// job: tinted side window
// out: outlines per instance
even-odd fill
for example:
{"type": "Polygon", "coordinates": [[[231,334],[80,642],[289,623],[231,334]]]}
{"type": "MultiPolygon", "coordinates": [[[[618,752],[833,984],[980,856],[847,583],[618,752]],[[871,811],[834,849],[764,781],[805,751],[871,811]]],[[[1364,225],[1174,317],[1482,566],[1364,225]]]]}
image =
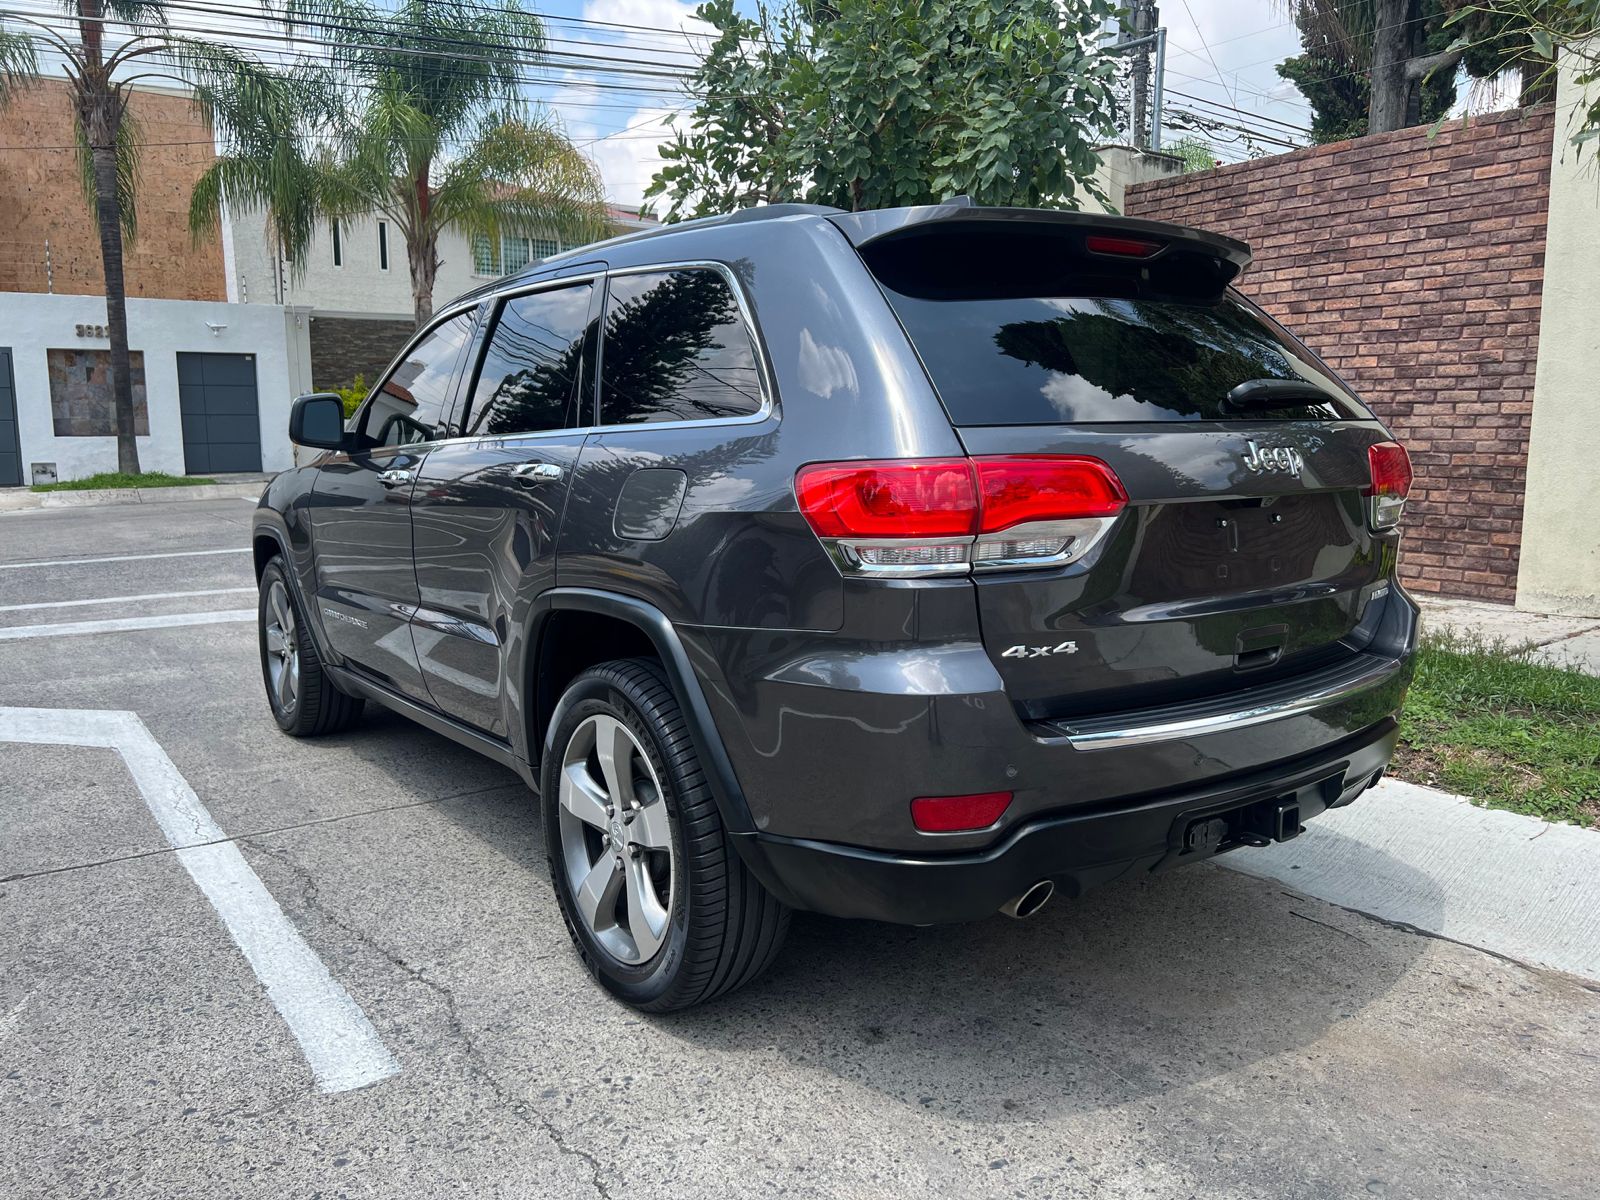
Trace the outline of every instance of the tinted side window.
{"type": "Polygon", "coordinates": [[[753,341],[728,282],[717,272],[706,269],[686,269],[654,273],[613,276],[610,280],[601,353],[601,423],[614,424],[721,418],[747,415],[761,410],[762,397],[753,341]]]}
{"type": "Polygon", "coordinates": [[[422,338],[409,351],[367,403],[358,432],[362,447],[395,446],[431,441],[448,435],[444,427],[450,395],[450,386],[460,354],[472,331],[473,314],[469,311],[439,325],[422,338]]]}
{"type": "Polygon", "coordinates": [[[465,433],[488,435],[530,433],[588,424],[581,413],[583,343],[593,285],[587,283],[511,298],[504,303],[492,330],[467,415],[465,433]]]}

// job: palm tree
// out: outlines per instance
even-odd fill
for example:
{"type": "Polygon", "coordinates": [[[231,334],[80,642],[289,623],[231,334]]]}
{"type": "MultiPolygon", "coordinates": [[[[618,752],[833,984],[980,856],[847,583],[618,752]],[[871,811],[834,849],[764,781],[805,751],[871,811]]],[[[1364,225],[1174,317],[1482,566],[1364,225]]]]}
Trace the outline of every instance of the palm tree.
{"type": "MultiPolygon", "coordinates": [[[[343,97],[343,119],[320,123],[328,133],[315,153],[298,149],[302,139],[265,134],[231,148],[203,178],[196,217],[203,222],[212,196],[241,208],[265,209],[280,240],[293,251],[308,213],[332,219],[380,212],[394,223],[406,242],[415,319],[419,326],[431,318],[440,233],[450,227],[497,243],[502,233],[547,233],[570,243],[592,240],[612,232],[597,172],[551,117],[518,100],[524,68],[544,50],[544,25],[512,0],[494,8],[480,0],[404,0],[395,10],[379,10],[359,0],[290,0],[289,18],[327,40],[330,61],[320,85],[305,88],[318,105],[330,90],[343,97]]],[[[291,125],[305,120],[283,112],[278,119],[291,125]]]]}
{"type": "Polygon", "coordinates": [[[253,120],[248,103],[226,113],[214,103],[223,92],[242,98],[261,92],[267,74],[260,65],[232,48],[174,35],[167,23],[165,5],[157,0],[65,0],[66,15],[53,23],[21,16],[11,17],[26,29],[0,28],[0,102],[40,77],[40,57],[58,59],[70,91],[86,196],[94,210],[101,247],[107,305],[107,324],[119,472],[139,473],[128,337],[122,244],[136,233],[139,134],[127,108],[132,84],[144,79],[166,79],[190,85],[206,120],[253,120]]]}

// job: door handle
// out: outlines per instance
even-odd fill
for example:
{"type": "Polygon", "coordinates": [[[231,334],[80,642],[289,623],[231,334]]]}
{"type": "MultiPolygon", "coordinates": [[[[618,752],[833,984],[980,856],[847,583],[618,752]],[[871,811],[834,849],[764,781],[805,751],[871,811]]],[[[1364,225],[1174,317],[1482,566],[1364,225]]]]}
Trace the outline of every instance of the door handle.
{"type": "Polygon", "coordinates": [[[387,489],[412,483],[413,475],[410,470],[397,468],[383,471],[378,474],[377,479],[387,489]]]}
{"type": "Polygon", "coordinates": [[[516,465],[511,473],[514,479],[525,486],[532,486],[538,483],[559,481],[564,473],[562,466],[544,462],[529,462],[516,465]]]}

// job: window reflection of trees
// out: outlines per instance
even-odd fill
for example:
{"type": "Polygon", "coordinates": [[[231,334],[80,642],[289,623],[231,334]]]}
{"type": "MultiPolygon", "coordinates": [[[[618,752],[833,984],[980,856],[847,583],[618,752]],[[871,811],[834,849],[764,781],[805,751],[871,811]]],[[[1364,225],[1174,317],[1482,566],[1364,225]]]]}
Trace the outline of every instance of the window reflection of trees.
{"type": "Polygon", "coordinates": [[[359,427],[359,444],[365,446],[410,444],[428,441],[441,435],[440,423],[456,361],[473,327],[472,313],[463,313],[443,323],[423,338],[383,382],[364,409],[359,427]]]}
{"type": "MultiPolygon", "coordinates": [[[[1290,354],[1246,309],[1232,302],[1205,307],[1120,299],[1076,299],[1057,301],[1028,301],[1030,307],[1049,305],[1062,313],[1051,318],[1008,322],[1000,326],[993,339],[1001,354],[1064,378],[1080,377],[1112,397],[1129,396],[1189,418],[1210,419],[1220,415],[1221,403],[1233,386],[1257,378],[1302,379],[1336,388],[1309,364],[1290,354]]],[[[1330,405],[1253,411],[1252,415],[1267,418],[1338,417],[1338,412],[1330,405]]],[[[1096,420],[1090,398],[1084,412],[1062,413],[1063,419],[1096,420]]]]}
{"type": "Polygon", "coordinates": [[[760,382],[751,340],[730,287],[720,275],[708,270],[685,270],[672,273],[613,277],[602,357],[602,418],[605,424],[713,418],[753,413],[761,408],[760,382]]]}
{"type": "Polygon", "coordinates": [[[592,285],[513,298],[506,303],[495,326],[473,396],[467,434],[498,435],[534,432],[581,425],[577,411],[580,400],[577,382],[581,369],[585,324],[592,285]]]}

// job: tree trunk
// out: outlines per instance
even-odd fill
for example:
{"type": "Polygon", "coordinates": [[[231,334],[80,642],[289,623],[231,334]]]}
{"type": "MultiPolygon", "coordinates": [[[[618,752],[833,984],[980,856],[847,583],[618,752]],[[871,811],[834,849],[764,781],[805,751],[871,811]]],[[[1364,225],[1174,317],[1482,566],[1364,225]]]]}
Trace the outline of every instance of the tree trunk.
{"type": "Polygon", "coordinates": [[[1410,93],[1414,85],[1408,80],[1406,68],[1411,46],[1411,19],[1414,0],[1375,0],[1375,30],[1372,57],[1368,128],[1368,134],[1384,133],[1405,127],[1410,93]]]}
{"type": "Polygon", "coordinates": [[[1519,97],[1519,107],[1530,107],[1535,105],[1554,102],[1556,95],[1556,75],[1548,61],[1530,58],[1523,61],[1520,69],[1521,85],[1519,97]]]}
{"type": "Polygon", "coordinates": [[[437,232],[430,227],[420,231],[408,241],[408,256],[414,304],[414,321],[419,329],[430,320],[433,313],[433,292],[438,264],[437,255],[437,232]]]}
{"type": "Polygon", "coordinates": [[[413,216],[406,233],[408,258],[413,295],[415,324],[419,329],[431,319],[433,311],[433,290],[438,266],[437,249],[438,232],[431,218],[431,199],[430,164],[424,163],[414,181],[414,192],[411,208],[413,216]]]}
{"type": "Polygon", "coordinates": [[[137,443],[127,318],[120,205],[117,193],[117,168],[114,131],[109,145],[91,140],[96,196],[96,215],[101,246],[107,307],[107,329],[110,345],[110,376],[112,385],[119,473],[139,474],[140,465],[137,443]]]}
{"type": "Polygon", "coordinates": [[[104,31],[101,0],[79,0],[79,34],[84,66],[72,81],[78,118],[91,155],[95,195],[95,213],[101,247],[107,310],[107,328],[110,345],[110,367],[119,472],[140,473],[128,338],[120,201],[117,185],[117,142],[123,118],[123,101],[103,66],[102,51],[104,31]]]}

